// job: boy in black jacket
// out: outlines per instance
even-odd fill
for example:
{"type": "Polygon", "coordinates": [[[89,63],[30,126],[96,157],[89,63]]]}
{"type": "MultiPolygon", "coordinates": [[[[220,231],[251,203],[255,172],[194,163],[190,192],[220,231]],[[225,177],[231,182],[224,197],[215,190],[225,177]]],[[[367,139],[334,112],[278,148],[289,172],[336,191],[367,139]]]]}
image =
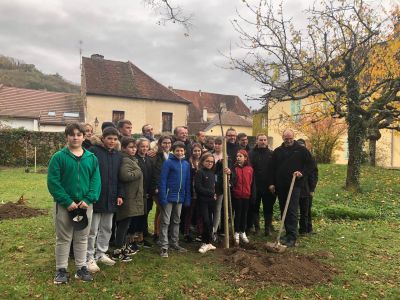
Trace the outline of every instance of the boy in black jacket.
{"type": "Polygon", "coordinates": [[[95,154],[99,162],[101,181],[101,192],[99,200],[93,205],[93,216],[88,241],[88,270],[93,273],[101,270],[97,265],[96,261],[111,266],[115,264],[115,261],[109,258],[106,254],[108,250],[109,242],[111,236],[113,216],[117,210],[117,206],[123,205],[123,190],[122,185],[119,180],[119,172],[122,161],[122,157],[120,153],[114,149],[117,145],[119,133],[117,129],[112,127],[108,127],[104,129],[101,139],[102,144],[93,146],[88,150],[95,154]]]}

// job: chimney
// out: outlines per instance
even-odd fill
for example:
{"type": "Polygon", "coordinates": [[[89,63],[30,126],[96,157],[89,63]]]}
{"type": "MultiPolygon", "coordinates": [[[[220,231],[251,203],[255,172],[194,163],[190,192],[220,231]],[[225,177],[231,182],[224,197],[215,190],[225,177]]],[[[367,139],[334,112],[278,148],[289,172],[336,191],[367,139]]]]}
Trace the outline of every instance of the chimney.
{"type": "Polygon", "coordinates": [[[92,54],[91,57],[91,59],[95,59],[100,60],[104,59],[104,56],[99,54],[92,54]]]}
{"type": "Polygon", "coordinates": [[[227,112],[227,108],[226,103],[222,102],[220,104],[221,113],[226,113],[227,112]]]}
{"type": "Polygon", "coordinates": [[[202,92],[200,88],[199,91],[198,90],[199,93],[200,98],[202,96],[202,92]]]}
{"type": "Polygon", "coordinates": [[[170,85],[169,84],[168,89],[173,90],[173,86],[170,85]]]}
{"type": "Polygon", "coordinates": [[[207,107],[203,107],[203,119],[202,117],[203,122],[207,122],[208,120],[208,114],[207,107]]]}

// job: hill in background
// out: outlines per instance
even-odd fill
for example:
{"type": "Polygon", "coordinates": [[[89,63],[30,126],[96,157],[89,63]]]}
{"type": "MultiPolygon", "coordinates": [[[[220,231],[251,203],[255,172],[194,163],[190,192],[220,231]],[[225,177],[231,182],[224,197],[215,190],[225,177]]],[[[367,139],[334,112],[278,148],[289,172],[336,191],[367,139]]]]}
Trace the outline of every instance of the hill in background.
{"type": "Polygon", "coordinates": [[[67,81],[63,77],[57,73],[53,75],[44,74],[35,67],[35,65],[26,63],[17,59],[0,55],[0,84],[7,86],[39,90],[45,90],[58,92],[79,93],[80,89],[80,86],[67,81]]]}

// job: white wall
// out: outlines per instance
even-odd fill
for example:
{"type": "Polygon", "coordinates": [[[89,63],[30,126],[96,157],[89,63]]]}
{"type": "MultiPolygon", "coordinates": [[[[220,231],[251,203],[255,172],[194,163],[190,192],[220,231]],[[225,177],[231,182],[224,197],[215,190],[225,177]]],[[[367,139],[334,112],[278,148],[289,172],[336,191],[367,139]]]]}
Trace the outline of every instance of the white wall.
{"type": "Polygon", "coordinates": [[[25,119],[15,118],[15,119],[0,117],[0,121],[3,125],[8,126],[12,128],[23,128],[27,130],[31,130],[32,131],[36,129],[35,126],[35,122],[33,122],[37,120],[31,119],[25,119]]]}

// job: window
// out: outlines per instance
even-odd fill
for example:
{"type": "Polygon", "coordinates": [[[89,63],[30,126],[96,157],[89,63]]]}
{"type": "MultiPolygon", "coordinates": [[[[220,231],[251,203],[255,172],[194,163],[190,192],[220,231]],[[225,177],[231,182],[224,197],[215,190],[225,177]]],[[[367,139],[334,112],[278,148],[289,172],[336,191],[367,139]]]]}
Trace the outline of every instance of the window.
{"type": "Polygon", "coordinates": [[[63,116],[66,117],[78,118],[79,116],[79,112],[64,112],[63,116]]]}
{"type": "Polygon", "coordinates": [[[162,112],[162,132],[172,132],[172,123],[173,115],[172,113],[162,112]]]}
{"type": "Polygon", "coordinates": [[[292,118],[296,123],[300,118],[301,104],[301,100],[291,100],[291,114],[292,118]]]}
{"type": "Polygon", "coordinates": [[[112,111],[112,122],[116,124],[117,124],[119,120],[125,119],[125,112],[123,111],[112,111]]]}
{"type": "Polygon", "coordinates": [[[56,116],[56,112],[54,111],[49,111],[48,114],[48,116],[56,116]]]}

